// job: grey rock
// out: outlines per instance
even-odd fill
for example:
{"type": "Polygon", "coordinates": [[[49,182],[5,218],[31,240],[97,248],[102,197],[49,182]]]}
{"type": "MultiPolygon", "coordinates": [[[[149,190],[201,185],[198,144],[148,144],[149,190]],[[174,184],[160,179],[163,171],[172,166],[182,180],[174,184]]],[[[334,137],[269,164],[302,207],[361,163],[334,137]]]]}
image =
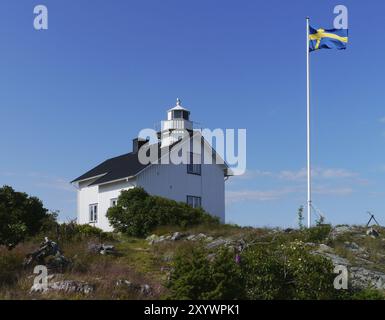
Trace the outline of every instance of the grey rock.
{"type": "Polygon", "coordinates": [[[372,237],[373,238],[378,238],[379,236],[379,232],[375,229],[371,227],[372,228],[369,228],[366,232],[367,235],[372,237]]]}
{"type": "Polygon", "coordinates": [[[316,251],[323,252],[330,252],[334,250],[329,246],[324,244],[320,244],[318,250],[316,251]]]}
{"type": "Polygon", "coordinates": [[[152,291],[151,287],[147,284],[144,284],[140,286],[140,293],[144,295],[150,295],[152,291]]]}
{"type": "Polygon", "coordinates": [[[356,252],[362,250],[355,242],[345,242],[344,244],[345,248],[350,250],[354,252],[356,252]]]}
{"type": "Polygon", "coordinates": [[[367,263],[372,263],[369,261],[365,259],[368,259],[370,257],[369,253],[364,249],[360,247],[354,242],[345,242],[345,248],[349,250],[356,255],[356,259],[364,261],[364,262],[367,261],[367,263]]]}
{"type": "Polygon", "coordinates": [[[204,234],[202,233],[198,233],[200,234],[196,235],[195,239],[198,240],[202,240],[207,238],[208,237],[204,234]]]}
{"type": "Polygon", "coordinates": [[[171,240],[174,241],[176,241],[182,239],[184,235],[182,233],[178,232],[174,232],[172,236],[171,235],[171,240]]]}
{"type": "Polygon", "coordinates": [[[111,254],[115,254],[115,247],[112,245],[104,245],[104,243],[101,247],[100,254],[104,255],[111,254]]]}
{"type": "Polygon", "coordinates": [[[86,282],[70,280],[65,280],[61,281],[50,283],[46,286],[43,284],[35,284],[30,288],[30,293],[45,293],[54,291],[58,292],[71,293],[76,293],[89,294],[94,291],[94,287],[86,282]]]}
{"type": "MultiPolygon", "coordinates": [[[[185,239],[190,241],[207,240],[209,237],[208,236],[202,233],[198,233],[200,234],[194,234],[190,235],[185,239]]],[[[210,238],[212,239],[212,237],[210,238]]]]}
{"type": "Polygon", "coordinates": [[[91,293],[94,291],[94,287],[88,283],[77,281],[68,280],[64,280],[64,281],[55,282],[50,285],[51,289],[55,291],[63,291],[67,293],[75,293],[75,292],[87,294],[91,293]]]}
{"type": "Polygon", "coordinates": [[[133,290],[138,292],[144,295],[149,295],[153,292],[152,291],[151,287],[147,284],[136,284],[124,279],[121,279],[116,282],[116,286],[118,287],[122,287],[123,286],[130,290],[133,290]]]}
{"type": "Polygon", "coordinates": [[[230,241],[226,239],[220,238],[218,239],[213,241],[207,244],[206,246],[208,249],[212,249],[223,245],[229,245],[230,243],[230,241]]]}
{"type": "Polygon", "coordinates": [[[356,261],[359,261],[361,264],[372,265],[375,263],[362,257],[357,257],[359,256],[355,257],[356,261]]]}
{"type": "Polygon", "coordinates": [[[349,269],[350,273],[349,275],[350,277],[351,286],[354,288],[364,289],[365,288],[372,287],[376,289],[385,290],[385,274],[381,272],[369,270],[362,267],[352,267],[349,269]]]}
{"type": "Polygon", "coordinates": [[[313,254],[320,255],[328,259],[330,259],[335,266],[340,265],[349,266],[350,264],[350,262],[346,259],[335,254],[328,252],[318,250],[310,252],[313,254]]]}
{"type": "Polygon", "coordinates": [[[160,243],[166,241],[171,240],[172,236],[170,235],[165,236],[167,235],[158,236],[154,234],[150,236],[146,238],[146,239],[150,245],[157,244],[155,243],[160,243]]]}
{"type": "Polygon", "coordinates": [[[331,239],[335,239],[339,236],[352,230],[351,227],[347,226],[340,226],[336,227],[332,230],[330,235],[331,239]]]}
{"type": "Polygon", "coordinates": [[[111,254],[115,254],[115,247],[112,245],[98,244],[94,243],[90,243],[87,248],[88,252],[100,254],[104,255],[111,254]]]}
{"type": "Polygon", "coordinates": [[[116,286],[125,286],[129,288],[133,287],[132,286],[132,283],[130,281],[122,279],[120,279],[116,281],[116,286]]]}
{"type": "Polygon", "coordinates": [[[155,234],[153,234],[149,236],[146,238],[146,241],[158,240],[156,239],[160,238],[155,234]]]}
{"type": "Polygon", "coordinates": [[[315,247],[318,245],[312,242],[306,242],[305,244],[306,246],[315,247]]]}

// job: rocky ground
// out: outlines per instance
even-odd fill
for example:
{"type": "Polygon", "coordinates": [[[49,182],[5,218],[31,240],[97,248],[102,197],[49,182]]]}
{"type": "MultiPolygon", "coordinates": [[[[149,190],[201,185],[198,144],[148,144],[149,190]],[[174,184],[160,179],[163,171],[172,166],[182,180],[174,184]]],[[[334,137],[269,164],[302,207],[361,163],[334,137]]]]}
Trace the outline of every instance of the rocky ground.
{"type": "MultiPolygon", "coordinates": [[[[276,240],[287,242],[301,239],[313,254],[322,256],[332,261],[335,266],[341,265],[347,267],[349,274],[349,285],[353,288],[374,288],[385,291],[385,229],[380,227],[344,226],[337,226],[321,241],[308,241],[303,235],[303,231],[290,229],[269,229],[243,228],[232,226],[224,226],[213,229],[201,228],[186,230],[159,229],[145,239],[129,238],[115,234],[115,239],[109,243],[102,244],[95,239],[86,239],[78,243],[61,243],[64,254],[72,266],[63,272],[49,271],[48,284],[34,283],[35,276],[32,269],[18,272],[16,283],[0,286],[0,299],[160,299],[168,292],[164,285],[172,271],[172,264],[174,253],[179,247],[194,244],[203,244],[215,254],[216,249],[225,246],[239,252],[256,243],[269,243],[276,240]]],[[[12,253],[18,260],[38,244],[32,242],[17,246],[12,253]]],[[[1,248],[0,254],[10,254],[1,248]]]]}
{"type": "MultiPolygon", "coordinates": [[[[324,241],[329,244],[308,242],[304,243],[311,248],[313,254],[320,255],[332,261],[333,265],[338,266],[346,266],[349,272],[349,279],[351,287],[360,289],[369,287],[385,291],[385,237],[378,232],[383,228],[375,227],[371,227],[367,228],[355,226],[340,226],[333,228],[330,234],[324,241]]],[[[204,241],[207,248],[212,249],[220,246],[224,246],[236,248],[250,246],[239,234],[237,237],[222,237],[214,238],[203,233],[193,234],[175,232],[175,233],[158,236],[159,235],[153,234],[146,239],[150,245],[158,244],[173,241],[204,241]]],[[[287,229],[285,232],[289,233],[296,230],[287,229]]],[[[277,233],[277,230],[272,230],[271,233],[277,233]]]]}

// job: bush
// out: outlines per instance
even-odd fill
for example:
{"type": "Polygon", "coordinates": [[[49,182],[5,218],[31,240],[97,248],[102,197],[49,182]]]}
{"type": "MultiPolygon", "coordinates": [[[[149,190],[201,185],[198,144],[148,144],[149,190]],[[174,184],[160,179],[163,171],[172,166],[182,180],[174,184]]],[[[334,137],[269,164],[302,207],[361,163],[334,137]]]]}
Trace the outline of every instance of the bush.
{"type": "Polygon", "coordinates": [[[176,254],[173,265],[174,269],[167,284],[171,292],[168,298],[173,299],[190,299],[194,300],[198,299],[202,300],[211,299],[240,299],[244,297],[244,285],[243,285],[239,267],[234,261],[234,254],[226,248],[219,250],[210,261],[208,251],[202,247],[188,247],[183,249],[176,254]]]}
{"type": "Polygon", "coordinates": [[[209,262],[209,252],[203,248],[185,248],[182,252],[178,253],[174,261],[174,270],[167,285],[171,292],[169,298],[178,299],[260,299],[264,300],[275,299],[340,299],[340,294],[333,286],[335,275],[333,271],[333,264],[326,258],[309,253],[302,242],[297,241],[287,244],[256,244],[243,251],[239,264],[235,262],[235,253],[225,247],[215,254],[213,260],[209,262]]]}
{"type": "Polygon", "coordinates": [[[3,285],[8,285],[12,284],[17,280],[17,276],[20,271],[22,263],[22,259],[18,256],[12,253],[9,252],[5,254],[1,252],[0,259],[0,286],[3,285]]]}
{"type": "Polygon", "coordinates": [[[179,202],[156,196],[151,196],[143,188],[133,188],[133,189],[122,191],[116,206],[108,209],[107,216],[112,226],[118,231],[126,234],[130,236],[142,237],[147,235],[158,226],[170,225],[184,227],[206,223],[212,223],[219,224],[218,218],[212,217],[202,209],[193,208],[183,202],[179,202]]]}
{"type": "Polygon", "coordinates": [[[308,242],[312,242],[319,243],[324,241],[329,235],[332,229],[332,226],[328,224],[322,224],[302,231],[304,234],[304,241],[308,242]]]}
{"type": "Polygon", "coordinates": [[[23,241],[26,237],[35,235],[42,230],[44,223],[49,220],[52,221],[53,216],[44,208],[42,203],[37,197],[31,197],[24,193],[16,192],[9,186],[0,187],[0,245],[5,245],[10,249],[16,246],[19,242],[23,241]]]}
{"type": "Polygon", "coordinates": [[[385,294],[379,290],[368,288],[369,289],[364,289],[353,293],[351,297],[352,300],[385,300],[385,294]]]}
{"type": "Polygon", "coordinates": [[[334,299],[338,297],[333,285],[335,275],[333,273],[333,265],[330,261],[323,257],[310,254],[305,248],[304,244],[300,241],[296,241],[288,244],[281,244],[279,247],[258,245],[245,251],[242,257],[242,272],[246,286],[248,299],[334,299]]]}
{"type": "Polygon", "coordinates": [[[282,262],[278,252],[276,252],[269,247],[265,246],[257,246],[246,251],[241,257],[241,264],[242,272],[247,298],[252,300],[259,299],[267,300],[270,299],[286,299],[285,280],[286,274],[285,269],[282,268],[282,262]]]}
{"type": "Polygon", "coordinates": [[[52,236],[53,239],[57,239],[59,241],[79,241],[90,238],[97,238],[102,241],[105,240],[112,240],[112,236],[108,233],[98,228],[91,225],[85,224],[78,224],[74,222],[65,223],[58,225],[52,236]]]}

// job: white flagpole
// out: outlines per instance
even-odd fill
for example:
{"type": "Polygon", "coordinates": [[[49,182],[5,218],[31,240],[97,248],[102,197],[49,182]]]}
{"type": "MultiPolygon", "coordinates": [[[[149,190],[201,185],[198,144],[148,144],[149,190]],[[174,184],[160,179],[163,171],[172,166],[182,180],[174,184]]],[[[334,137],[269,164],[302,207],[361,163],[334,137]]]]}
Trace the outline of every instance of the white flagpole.
{"type": "Polygon", "coordinates": [[[310,75],[309,52],[309,16],[306,19],[306,52],[307,74],[307,221],[307,225],[309,229],[311,226],[311,206],[312,202],[311,195],[311,163],[310,134],[310,75]]]}

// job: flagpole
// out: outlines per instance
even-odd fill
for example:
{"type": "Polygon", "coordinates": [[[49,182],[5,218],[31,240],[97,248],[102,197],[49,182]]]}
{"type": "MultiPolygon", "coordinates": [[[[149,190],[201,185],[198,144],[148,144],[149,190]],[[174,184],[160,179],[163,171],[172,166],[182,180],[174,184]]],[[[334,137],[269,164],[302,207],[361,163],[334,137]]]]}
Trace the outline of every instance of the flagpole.
{"type": "Polygon", "coordinates": [[[309,229],[311,226],[311,206],[312,202],[311,195],[311,163],[310,134],[310,74],[309,51],[309,17],[306,17],[306,53],[307,75],[307,221],[307,225],[309,229]]]}

